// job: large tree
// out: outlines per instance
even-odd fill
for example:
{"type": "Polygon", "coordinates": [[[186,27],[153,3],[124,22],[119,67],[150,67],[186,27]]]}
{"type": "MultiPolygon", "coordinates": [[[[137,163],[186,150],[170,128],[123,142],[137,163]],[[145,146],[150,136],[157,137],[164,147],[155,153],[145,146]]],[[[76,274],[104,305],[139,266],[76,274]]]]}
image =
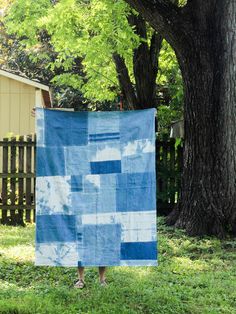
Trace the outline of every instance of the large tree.
{"type": "Polygon", "coordinates": [[[236,234],[236,17],[236,0],[189,0],[181,6],[174,5],[170,0],[127,0],[153,27],[163,35],[175,50],[181,69],[184,82],[185,102],[184,109],[185,131],[185,143],[181,195],[178,206],[169,217],[168,222],[178,227],[185,228],[189,234],[194,235],[210,234],[222,237],[229,231],[236,234]]]}

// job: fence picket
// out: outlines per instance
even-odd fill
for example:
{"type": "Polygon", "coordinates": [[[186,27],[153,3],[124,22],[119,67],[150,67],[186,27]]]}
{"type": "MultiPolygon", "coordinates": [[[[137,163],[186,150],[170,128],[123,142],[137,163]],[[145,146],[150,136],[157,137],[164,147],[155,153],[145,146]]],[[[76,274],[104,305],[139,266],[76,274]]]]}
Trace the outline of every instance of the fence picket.
{"type": "MultiPolygon", "coordinates": [[[[1,192],[2,203],[3,205],[7,205],[8,197],[8,191],[7,186],[8,180],[7,178],[3,178],[2,181],[2,194],[1,192]]],[[[3,147],[3,157],[2,172],[4,173],[8,173],[8,146],[6,145],[4,146],[3,147]]],[[[7,215],[7,209],[2,209],[2,223],[6,224],[8,222],[7,215]]],[[[3,139],[3,144],[8,142],[8,139],[6,138],[3,139]]]]}
{"type": "Polygon", "coordinates": [[[157,140],[156,143],[156,172],[157,186],[156,184],[157,191],[157,195],[159,195],[160,187],[160,180],[161,180],[159,175],[159,171],[160,157],[160,144],[157,140]]]}
{"type": "MultiPolygon", "coordinates": [[[[11,146],[10,159],[10,172],[11,174],[15,174],[16,172],[16,144],[15,146],[11,146]]],[[[10,180],[10,200],[12,205],[14,205],[16,202],[16,180],[18,179],[12,178],[10,180]]],[[[12,224],[14,225],[16,222],[16,216],[15,209],[10,209],[10,219],[12,224]]],[[[11,142],[16,142],[16,138],[11,138],[11,142]]]]}

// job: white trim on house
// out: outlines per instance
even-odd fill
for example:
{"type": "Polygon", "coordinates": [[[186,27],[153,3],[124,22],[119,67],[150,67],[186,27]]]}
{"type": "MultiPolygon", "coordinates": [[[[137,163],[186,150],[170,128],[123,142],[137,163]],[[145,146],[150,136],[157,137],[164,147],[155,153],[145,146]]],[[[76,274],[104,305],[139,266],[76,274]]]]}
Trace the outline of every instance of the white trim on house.
{"type": "Polygon", "coordinates": [[[35,107],[39,107],[42,108],[43,106],[42,98],[42,94],[41,89],[36,89],[35,96],[35,107]]]}
{"type": "Polygon", "coordinates": [[[35,81],[23,77],[9,72],[4,70],[0,69],[0,75],[4,76],[8,78],[13,79],[20,82],[34,87],[39,89],[44,90],[49,92],[49,86],[45,85],[35,81]]]}

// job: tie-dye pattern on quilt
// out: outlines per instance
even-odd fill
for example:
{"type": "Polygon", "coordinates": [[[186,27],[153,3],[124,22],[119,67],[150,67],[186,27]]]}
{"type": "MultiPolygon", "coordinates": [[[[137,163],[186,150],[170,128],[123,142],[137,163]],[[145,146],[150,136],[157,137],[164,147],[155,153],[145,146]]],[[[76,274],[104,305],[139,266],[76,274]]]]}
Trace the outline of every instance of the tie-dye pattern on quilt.
{"type": "Polygon", "coordinates": [[[36,265],[67,266],[153,266],[157,265],[156,212],[155,146],[155,138],[154,123],[155,109],[137,111],[117,112],[71,112],[37,108],[36,112],[37,128],[37,163],[36,196],[36,265]]]}

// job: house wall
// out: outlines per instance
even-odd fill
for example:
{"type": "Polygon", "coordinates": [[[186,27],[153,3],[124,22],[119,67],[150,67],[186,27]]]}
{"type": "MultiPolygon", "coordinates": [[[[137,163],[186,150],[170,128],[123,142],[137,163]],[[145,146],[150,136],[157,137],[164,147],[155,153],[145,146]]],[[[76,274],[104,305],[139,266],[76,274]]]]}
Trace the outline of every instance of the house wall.
{"type": "MultiPolygon", "coordinates": [[[[0,141],[10,132],[14,133],[14,135],[27,135],[35,132],[35,118],[31,116],[31,111],[33,107],[43,105],[43,102],[41,90],[37,90],[36,94],[36,88],[34,87],[0,75],[0,141]]],[[[0,172],[2,172],[2,146],[0,149],[0,172]]],[[[2,184],[2,180],[0,180],[0,194],[1,192],[2,184]]]]}
{"type": "Polygon", "coordinates": [[[16,135],[24,135],[36,132],[35,131],[35,119],[31,115],[31,111],[35,104],[35,87],[34,87],[0,75],[0,141],[5,137],[7,133],[12,132],[16,135]]]}

